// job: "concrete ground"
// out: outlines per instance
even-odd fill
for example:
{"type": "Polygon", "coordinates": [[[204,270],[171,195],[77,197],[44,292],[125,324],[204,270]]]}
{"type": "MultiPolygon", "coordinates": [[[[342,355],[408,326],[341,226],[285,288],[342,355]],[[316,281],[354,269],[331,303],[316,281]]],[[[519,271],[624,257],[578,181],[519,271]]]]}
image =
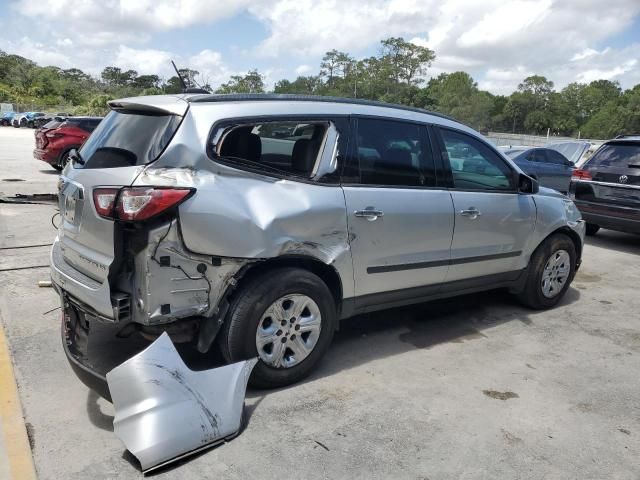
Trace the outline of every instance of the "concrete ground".
{"type": "MultiPolygon", "coordinates": [[[[640,478],[640,273],[640,238],[603,230],[587,242],[582,269],[559,307],[539,313],[522,308],[505,293],[495,292],[400,309],[348,320],[338,333],[325,361],[308,381],[279,391],[248,391],[247,399],[248,425],[237,439],[154,475],[158,478],[276,478],[375,478],[442,479],[456,478],[635,479],[640,478]]],[[[41,479],[140,478],[141,473],[112,430],[113,407],[85,388],[73,375],[60,346],[58,299],[52,289],[38,288],[37,281],[49,278],[46,268],[0,272],[0,318],[9,343],[38,475],[41,479]]],[[[33,131],[0,128],[0,194],[55,192],[56,172],[31,158],[33,131]],[[20,178],[25,182],[5,181],[20,178]]],[[[49,220],[55,212],[54,205],[0,205],[0,248],[47,243],[56,235],[49,220]]],[[[46,264],[47,247],[0,250],[0,269],[46,264]]]]}

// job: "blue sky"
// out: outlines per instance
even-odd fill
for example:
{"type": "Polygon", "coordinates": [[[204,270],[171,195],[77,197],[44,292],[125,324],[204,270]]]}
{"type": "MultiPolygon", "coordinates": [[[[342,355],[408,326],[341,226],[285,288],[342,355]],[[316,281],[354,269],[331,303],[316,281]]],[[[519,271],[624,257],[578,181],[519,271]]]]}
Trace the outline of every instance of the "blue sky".
{"type": "Polygon", "coordinates": [[[527,74],[542,74],[554,81],[559,88],[573,81],[587,82],[601,77],[619,81],[625,89],[640,82],[640,0],[608,0],[606,6],[599,0],[377,0],[100,0],[15,0],[0,2],[0,49],[28,57],[42,65],[75,66],[96,75],[108,64],[167,77],[171,75],[170,59],[201,72],[203,79],[216,86],[231,76],[257,67],[265,76],[269,86],[279,79],[317,73],[323,53],[335,47],[358,58],[376,53],[381,39],[396,35],[433,49],[437,56],[427,76],[459,70],[470,72],[481,87],[496,93],[510,93],[527,74]]]}

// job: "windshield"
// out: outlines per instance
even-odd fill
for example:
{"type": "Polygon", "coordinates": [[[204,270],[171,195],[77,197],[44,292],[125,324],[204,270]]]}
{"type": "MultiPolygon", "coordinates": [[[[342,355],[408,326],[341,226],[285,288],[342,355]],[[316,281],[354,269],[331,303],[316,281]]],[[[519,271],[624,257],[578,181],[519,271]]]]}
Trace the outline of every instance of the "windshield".
{"type": "Polygon", "coordinates": [[[79,151],[81,157],[84,161],[84,166],[76,165],[81,168],[113,168],[148,164],[157,159],[172,138],[180,123],[181,117],[173,115],[153,115],[137,112],[123,112],[111,111],[100,123],[79,151]]]}
{"type": "Polygon", "coordinates": [[[586,165],[590,168],[609,167],[625,170],[632,168],[636,169],[640,168],[640,143],[611,143],[603,145],[591,158],[586,165]]]}

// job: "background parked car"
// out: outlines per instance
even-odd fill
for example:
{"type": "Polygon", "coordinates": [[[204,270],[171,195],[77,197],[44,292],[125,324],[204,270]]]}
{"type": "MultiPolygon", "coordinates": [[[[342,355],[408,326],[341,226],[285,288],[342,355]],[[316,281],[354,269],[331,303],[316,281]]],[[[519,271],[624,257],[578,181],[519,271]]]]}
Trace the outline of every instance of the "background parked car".
{"type": "Polygon", "coordinates": [[[15,115],[16,117],[16,112],[4,112],[0,118],[0,126],[10,126],[15,115]]]}
{"type": "Polygon", "coordinates": [[[34,157],[47,163],[57,170],[62,170],[68,160],[69,152],[73,149],[79,148],[101,121],[102,117],[71,117],[60,123],[54,120],[36,131],[35,134],[36,148],[34,150],[34,157]]]}
{"type": "Polygon", "coordinates": [[[622,136],[604,143],[588,161],[581,168],[574,171],[570,187],[570,195],[581,212],[587,223],[587,234],[594,235],[601,227],[624,232],[640,234],[640,135],[635,136],[622,136]]]}
{"type": "Polygon", "coordinates": [[[46,113],[42,112],[27,112],[18,115],[12,120],[12,125],[17,128],[24,127],[29,127],[33,128],[34,125],[33,122],[36,118],[44,117],[46,113]]]}
{"type": "Polygon", "coordinates": [[[573,162],[557,151],[549,148],[529,147],[510,147],[502,151],[515,162],[525,172],[539,181],[541,185],[557,190],[563,193],[568,193],[572,173],[575,167],[573,162]]]}
{"type": "Polygon", "coordinates": [[[27,117],[27,124],[26,126],[30,128],[36,128],[36,126],[35,122],[40,119],[45,117],[47,115],[43,112],[34,112],[31,116],[27,117]]]}
{"type": "Polygon", "coordinates": [[[33,128],[39,128],[52,121],[53,120],[61,122],[72,116],[67,113],[59,112],[52,114],[47,114],[41,117],[38,117],[33,120],[33,128]]]}

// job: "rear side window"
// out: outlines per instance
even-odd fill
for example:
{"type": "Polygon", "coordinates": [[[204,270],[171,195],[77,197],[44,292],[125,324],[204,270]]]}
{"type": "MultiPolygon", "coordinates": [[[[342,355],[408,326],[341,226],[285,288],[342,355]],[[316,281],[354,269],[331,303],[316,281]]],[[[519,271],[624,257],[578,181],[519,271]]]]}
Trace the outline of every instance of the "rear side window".
{"type": "Polygon", "coordinates": [[[487,146],[478,140],[468,135],[456,131],[440,128],[445,148],[443,155],[450,163],[453,179],[454,187],[467,190],[513,190],[511,170],[501,158],[487,146]]]}
{"type": "Polygon", "coordinates": [[[391,120],[365,119],[359,118],[357,122],[356,141],[356,153],[360,174],[360,183],[372,185],[404,186],[413,187],[426,187],[435,186],[436,182],[434,161],[427,140],[427,131],[425,126],[411,123],[391,120]]]}
{"type": "Polygon", "coordinates": [[[304,177],[310,177],[315,167],[329,127],[329,121],[316,121],[312,122],[296,121],[273,121],[245,123],[222,127],[216,131],[212,140],[214,144],[215,154],[219,160],[244,168],[261,171],[266,173],[287,174],[304,177]]]}
{"type": "Polygon", "coordinates": [[[630,168],[636,169],[640,168],[640,144],[628,142],[630,143],[612,143],[603,145],[591,158],[587,164],[588,168],[606,168],[610,167],[619,170],[626,170],[630,168]]]}
{"type": "Polygon", "coordinates": [[[76,162],[75,167],[90,168],[111,168],[143,165],[156,160],[169,143],[180,123],[181,117],[173,115],[151,115],[146,113],[122,112],[112,111],[105,117],[80,149],[79,154],[85,163],[83,167],[76,162]]]}

